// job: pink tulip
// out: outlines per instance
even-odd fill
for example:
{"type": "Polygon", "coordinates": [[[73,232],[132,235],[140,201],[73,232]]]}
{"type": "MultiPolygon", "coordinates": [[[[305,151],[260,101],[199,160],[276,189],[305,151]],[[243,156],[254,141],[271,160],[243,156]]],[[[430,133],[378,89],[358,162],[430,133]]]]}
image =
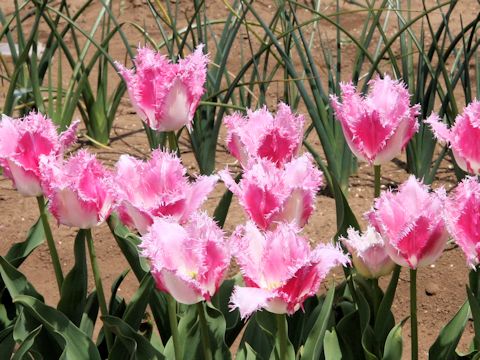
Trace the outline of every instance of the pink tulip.
{"type": "Polygon", "coordinates": [[[377,278],[389,274],[393,269],[395,264],[388,255],[385,249],[385,245],[382,237],[372,226],[368,226],[367,230],[362,235],[352,227],[347,230],[347,238],[340,238],[352,256],[352,261],[358,273],[367,278],[377,278]]]}
{"type": "Polygon", "coordinates": [[[446,197],[444,189],[439,189],[435,192],[429,192],[427,186],[422,184],[412,175],[406,182],[401,185],[396,193],[389,191],[383,192],[381,196],[375,200],[374,208],[366,214],[371,224],[382,234],[387,252],[394,262],[402,266],[407,266],[413,269],[433,263],[441,254],[446,244],[448,236],[443,217],[444,201],[446,197]]]}
{"type": "Polygon", "coordinates": [[[43,190],[41,184],[39,166],[39,160],[42,155],[62,156],[63,151],[76,140],[75,134],[78,122],[74,122],[68,130],[59,135],[55,126],[51,120],[39,113],[31,112],[30,114],[20,119],[13,119],[4,115],[0,124],[0,166],[3,168],[5,176],[11,179],[14,185],[21,194],[25,196],[39,196],[43,194],[43,190]]]}
{"type": "Polygon", "coordinates": [[[437,114],[432,114],[425,122],[431,126],[436,137],[441,141],[450,143],[451,148],[456,161],[460,168],[469,173],[479,175],[480,173],[480,148],[478,140],[480,137],[480,101],[475,100],[464,109],[463,114],[457,116],[454,124],[449,130],[443,122],[442,122],[437,114]]]}
{"type": "Polygon", "coordinates": [[[457,244],[458,244],[465,254],[468,265],[474,269],[479,264],[480,244],[480,184],[476,178],[472,177],[468,177],[460,183],[451,196],[447,199],[445,208],[446,216],[445,216],[447,228],[457,244]]]}
{"type": "Polygon", "coordinates": [[[112,176],[93,155],[84,150],[80,150],[66,161],[62,161],[53,157],[47,157],[43,156],[40,160],[40,167],[43,185],[49,200],[49,210],[59,223],[67,226],[88,229],[103,222],[110,214],[113,202],[112,189],[112,176]]]}
{"type": "Polygon", "coordinates": [[[248,165],[250,158],[262,158],[267,159],[275,163],[279,167],[293,159],[298,153],[302,143],[304,119],[303,116],[292,114],[290,107],[284,103],[280,103],[275,117],[264,107],[256,111],[247,110],[247,116],[245,117],[238,113],[225,117],[224,122],[228,130],[226,142],[228,148],[231,153],[241,164],[244,168],[248,165]]]}
{"type": "Polygon", "coordinates": [[[306,299],[316,294],[321,283],[332,268],[338,265],[345,265],[349,263],[348,256],[344,255],[340,249],[330,244],[320,244],[313,251],[305,238],[298,236],[298,231],[292,225],[281,223],[274,231],[260,232],[252,222],[248,222],[245,226],[239,226],[232,236],[232,250],[244,278],[245,287],[236,286],[231,298],[231,308],[239,308],[242,319],[263,308],[273,313],[281,314],[285,313],[292,314],[298,310],[306,299]]]}
{"type": "Polygon", "coordinates": [[[186,174],[186,170],[182,165],[180,159],[171,153],[154,150],[151,159],[147,161],[141,161],[127,155],[122,155],[117,163],[115,180],[119,215],[122,221],[127,225],[135,227],[141,234],[145,234],[152,223],[155,216],[171,216],[176,220],[182,222],[186,221],[194,211],[198,209],[206,199],[208,194],[212,191],[218,179],[218,176],[201,176],[194,182],[190,182],[186,174]]]}
{"type": "Polygon", "coordinates": [[[142,237],[142,242],[140,246],[143,250],[143,255],[149,259],[151,263],[152,274],[159,289],[170,294],[179,302],[185,304],[193,304],[205,300],[209,300],[214,295],[221,283],[230,263],[230,254],[222,231],[211,218],[204,213],[194,213],[188,221],[182,226],[170,218],[155,218],[149,232],[142,237]]]}
{"type": "Polygon", "coordinates": [[[240,203],[253,221],[262,229],[272,228],[277,222],[292,222],[300,228],[304,226],[314,209],[314,200],[316,193],[323,184],[321,171],[316,168],[309,154],[305,154],[289,162],[282,168],[277,168],[273,162],[264,159],[260,159],[245,171],[238,185],[227,171],[221,171],[220,176],[227,186],[239,199],[240,203]]]}
{"type": "Polygon", "coordinates": [[[134,62],[136,69],[135,71],[126,68],[117,62],[116,66],[125,81],[131,101],[138,115],[149,127],[158,131],[175,131],[185,126],[189,127],[200,100],[205,90],[205,86],[208,58],[202,53],[203,45],[199,45],[195,52],[184,59],[180,59],[178,63],[172,63],[164,56],[148,48],[139,48],[134,62]]]}
{"type": "Polygon", "coordinates": [[[415,132],[417,132],[419,127],[416,118],[419,114],[419,105],[410,106],[409,94],[403,82],[392,80],[387,74],[384,79],[378,78],[369,82],[371,92],[366,96],[361,96],[352,84],[341,84],[342,98],[341,104],[336,96],[331,96],[331,104],[342,126],[345,138],[350,148],[357,158],[375,165],[380,165],[390,161],[402,151],[415,132]]]}

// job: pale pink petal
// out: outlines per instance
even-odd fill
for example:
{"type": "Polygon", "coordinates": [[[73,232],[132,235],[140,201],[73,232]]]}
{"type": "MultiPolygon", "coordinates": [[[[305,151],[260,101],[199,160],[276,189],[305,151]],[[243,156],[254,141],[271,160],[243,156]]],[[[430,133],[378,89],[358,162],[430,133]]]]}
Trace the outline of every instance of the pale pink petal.
{"type": "Polygon", "coordinates": [[[175,154],[154,149],[151,160],[142,161],[127,155],[122,155],[116,165],[116,173],[114,181],[116,185],[115,190],[118,203],[117,208],[127,225],[136,227],[143,234],[151,223],[151,218],[157,216],[170,216],[182,222],[186,221],[202,204],[213,189],[218,179],[217,176],[201,176],[194,182],[189,181],[186,170],[179,159],[175,154]],[[136,219],[137,224],[132,220],[136,219]]]}
{"type": "Polygon", "coordinates": [[[116,66],[125,81],[131,101],[138,115],[151,128],[158,131],[175,131],[184,126],[190,127],[191,122],[200,100],[205,90],[204,85],[206,81],[206,68],[209,58],[202,53],[203,46],[199,45],[193,54],[175,64],[170,62],[166,57],[146,47],[138,49],[134,62],[135,66],[135,73],[116,62],[116,66]]]}
{"type": "Polygon", "coordinates": [[[226,142],[229,150],[233,156],[237,158],[243,167],[246,168],[251,160],[257,158],[267,159],[279,167],[290,161],[298,154],[302,141],[304,120],[303,116],[293,114],[289,106],[283,103],[279,103],[276,116],[274,116],[264,107],[255,111],[247,110],[247,116],[243,117],[238,113],[225,117],[224,122],[228,130],[226,142]]]}
{"type": "Polygon", "coordinates": [[[480,224],[480,184],[476,178],[472,177],[467,177],[462,181],[447,200],[445,209],[446,215],[445,217],[448,230],[457,244],[460,246],[466,257],[468,265],[473,269],[479,264],[480,224]]]}
{"type": "Polygon", "coordinates": [[[445,124],[441,121],[440,117],[436,113],[432,113],[428,118],[423,121],[431,127],[433,133],[437,139],[443,142],[450,142],[451,135],[450,131],[445,124]]]}
{"type": "Polygon", "coordinates": [[[266,290],[258,288],[246,287],[242,287],[236,286],[232,294],[230,301],[232,310],[239,308],[241,318],[243,319],[249,316],[256,311],[267,306],[269,300],[273,297],[272,293],[266,290]]]}
{"type": "Polygon", "coordinates": [[[441,189],[430,193],[428,187],[411,176],[406,182],[401,185],[396,193],[390,192],[384,192],[375,202],[374,209],[367,214],[370,222],[382,235],[385,242],[385,247],[388,254],[397,264],[415,269],[419,266],[429,265],[439,257],[445,246],[447,237],[443,215],[445,196],[445,191],[441,189]]]}
{"type": "Polygon", "coordinates": [[[56,127],[51,120],[39,113],[32,112],[25,117],[15,120],[3,115],[0,124],[0,164],[4,169],[4,175],[10,178],[19,192],[26,196],[41,196],[44,190],[40,188],[41,181],[40,177],[39,162],[42,156],[50,155],[54,157],[61,157],[68,143],[64,143],[64,137],[58,135],[56,127]]]}
{"type": "Polygon", "coordinates": [[[205,299],[200,292],[193,286],[191,282],[185,280],[181,277],[174,273],[170,271],[166,270],[162,270],[158,272],[154,271],[154,278],[159,282],[161,281],[162,286],[161,289],[169,293],[179,302],[183,304],[189,305],[197,303],[205,299]]]}
{"type": "Polygon", "coordinates": [[[416,118],[419,113],[419,105],[410,106],[409,93],[402,82],[392,80],[387,74],[384,79],[377,78],[369,82],[370,91],[365,97],[358,93],[352,84],[341,84],[342,99],[341,103],[336,96],[331,96],[331,104],[337,118],[341,123],[345,138],[353,153],[361,160],[366,160],[372,164],[379,165],[389,161],[401,151],[419,127],[416,118]]]}
{"type": "Polygon", "coordinates": [[[52,156],[43,156],[40,160],[40,167],[42,175],[42,183],[49,200],[49,206],[50,210],[59,223],[68,226],[83,228],[90,228],[103,222],[111,212],[114,201],[112,191],[112,176],[93,155],[82,149],[65,161],[52,156]]]}
{"type": "Polygon", "coordinates": [[[347,238],[342,238],[340,239],[352,255],[352,260],[357,272],[366,278],[377,278],[389,274],[393,269],[395,264],[386,252],[385,245],[382,237],[372,226],[368,226],[367,230],[362,234],[352,228],[347,229],[347,238]]]}
{"type": "Polygon", "coordinates": [[[158,288],[169,293],[178,301],[185,304],[191,304],[204,300],[209,300],[215,294],[223,279],[230,263],[230,254],[222,231],[213,220],[204,213],[194,213],[185,224],[181,225],[171,218],[155,218],[147,233],[143,235],[141,244],[142,254],[150,260],[152,271],[156,279],[158,288]]]}

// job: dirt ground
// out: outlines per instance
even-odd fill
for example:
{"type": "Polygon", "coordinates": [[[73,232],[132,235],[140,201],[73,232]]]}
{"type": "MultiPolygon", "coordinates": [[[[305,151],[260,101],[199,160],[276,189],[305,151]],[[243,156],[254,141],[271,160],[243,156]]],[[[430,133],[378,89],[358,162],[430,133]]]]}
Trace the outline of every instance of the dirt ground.
{"type": "MultiPolygon", "coordinates": [[[[446,251],[436,263],[426,268],[418,269],[418,311],[421,358],[427,358],[428,349],[444,325],[449,321],[466,299],[465,285],[468,280],[468,271],[461,250],[449,244],[446,251]]],[[[39,216],[35,199],[22,197],[13,189],[10,181],[2,178],[0,182],[0,232],[2,239],[0,243],[0,254],[5,254],[13,243],[23,241],[29,228],[39,216]]],[[[125,95],[115,119],[111,142],[108,148],[95,148],[99,158],[112,166],[121,153],[128,153],[144,159],[149,155],[148,144],[139,119],[133,112],[127,96],[125,95]]],[[[56,305],[58,294],[47,246],[45,243],[33,253],[20,268],[49,304],[56,305]]],[[[94,229],[95,244],[105,287],[109,288],[112,282],[128,266],[105,224],[94,229]]],[[[316,203],[316,211],[303,232],[314,243],[329,241],[336,232],[334,199],[319,194],[316,203]]],[[[373,169],[365,164],[361,164],[356,175],[351,178],[349,202],[358,219],[365,225],[361,215],[371,207],[373,196],[373,169]]],[[[122,12],[120,18],[146,25],[152,37],[160,41],[149,12],[142,0],[127,0],[121,2],[122,12]]],[[[62,226],[56,226],[52,221],[52,227],[65,274],[73,264],[73,241],[76,231],[62,226]]],[[[409,280],[407,271],[402,271],[394,305],[394,311],[397,322],[408,316],[409,302],[409,280]]],[[[383,188],[401,183],[408,175],[402,166],[406,160],[404,155],[382,168],[382,180],[383,188]]],[[[445,186],[448,192],[456,184],[450,160],[446,158],[432,187],[445,186]]],[[[459,15],[462,14],[464,23],[475,14],[474,8],[479,9],[477,0],[461,0],[451,23],[459,27],[459,15]]],[[[235,201],[228,216],[225,228],[228,234],[246,218],[242,210],[235,201]]],[[[360,12],[342,16],[342,24],[355,34],[359,33],[365,17],[360,12]]],[[[88,29],[95,20],[101,4],[95,1],[78,23],[88,29]]],[[[129,274],[119,290],[119,294],[129,298],[139,285],[133,274],[129,274]]],[[[205,206],[211,214],[226,188],[220,182],[205,206]]],[[[193,175],[197,169],[193,156],[187,145],[182,145],[182,160],[193,175]]],[[[216,11],[219,17],[225,16],[227,10],[222,0],[206,0],[209,11],[216,11]]],[[[221,169],[234,160],[219,146],[216,169],[221,169]]],[[[254,3],[262,15],[268,16],[275,2],[265,0],[254,3]]],[[[141,37],[133,28],[128,26],[124,29],[132,45],[141,42],[141,37]]],[[[409,322],[404,326],[404,358],[409,359],[409,322]]],[[[460,345],[463,350],[467,349],[473,332],[470,322],[460,345]]],[[[120,45],[111,47],[112,58],[125,59],[125,49],[120,45]]],[[[178,1],[180,8],[188,13],[193,7],[189,1],[170,0],[172,5],[178,1]]],[[[335,30],[325,25],[323,37],[334,43],[335,30]]],[[[5,14],[11,14],[14,0],[8,0],[0,5],[5,14]]],[[[321,8],[330,13],[335,10],[335,1],[324,1],[321,8]]],[[[346,44],[344,51],[344,61],[354,54],[354,45],[346,44]]],[[[323,286],[329,287],[334,280],[341,281],[341,272],[337,271],[323,286]]],[[[233,72],[239,66],[237,57],[233,56],[229,65],[233,72]]],[[[348,61],[343,68],[344,81],[349,79],[350,73],[348,61]]],[[[79,7],[84,1],[74,0],[68,2],[73,9],[79,7]]],[[[353,5],[341,1],[342,9],[355,9],[353,5]]],[[[5,97],[6,87],[0,88],[0,105],[5,97]]],[[[279,96],[272,90],[271,104],[275,103],[279,96]]],[[[38,35],[40,39],[46,39],[49,33],[45,30],[38,35]]],[[[421,1],[412,1],[417,10],[421,8],[421,1]]],[[[85,139],[80,137],[80,146],[87,146],[85,139]]],[[[385,286],[389,279],[382,279],[381,284],[385,286]]],[[[319,141],[315,140],[313,145],[320,147],[319,141]]],[[[299,111],[305,113],[305,109],[300,106],[299,111]]],[[[224,135],[219,142],[224,145],[224,135]]],[[[432,21],[439,21],[438,17],[432,21]]]]}

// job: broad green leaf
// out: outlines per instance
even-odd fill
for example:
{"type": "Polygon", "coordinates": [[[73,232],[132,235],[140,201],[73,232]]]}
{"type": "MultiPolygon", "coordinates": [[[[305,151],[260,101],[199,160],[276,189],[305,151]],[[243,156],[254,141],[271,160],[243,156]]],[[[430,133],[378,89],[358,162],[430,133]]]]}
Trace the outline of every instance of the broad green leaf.
{"type": "Polygon", "coordinates": [[[93,291],[87,298],[79,328],[83,332],[88,336],[92,338],[96,320],[98,315],[99,309],[98,297],[96,291],[93,291]]]}
{"type": "MultiPolygon", "coordinates": [[[[118,245],[128,262],[138,281],[141,281],[145,275],[149,271],[149,267],[145,259],[141,257],[138,249],[139,239],[133,234],[122,224],[117,216],[111,215],[108,220],[109,227],[116,240],[118,245]]],[[[170,328],[168,320],[168,313],[165,295],[158,291],[151,292],[150,302],[150,306],[163,342],[165,343],[170,336],[170,328]]]]}
{"type": "Polygon", "coordinates": [[[341,318],[336,327],[337,336],[340,342],[340,346],[342,350],[342,360],[359,360],[364,359],[364,353],[361,341],[362,335],[360,327],[360,318],[359,314],[357,310],[349,313],[341,318]]]}
{"type": "Polygon", "coordinates": [[[332,329],[332,331],[327,330],[325,334],[324,341],[324,349],[325,359],[328,360],[340,360],[342,359],[342,355],[340,347],[339,342],[335,329],[332,329]]]}
{"type": "Polygon", "coordinates": [[[0,332],[0,358],[3,359],[10,359],[14,349],[15,343],[13,336],[13,325],[11,325],[0,332]]]}
{"type": "Polygon", "coordinates": [[[429,359],[440,359],[445,360],[456,359],[455,350],[466,326],[469,314],[469,305],[467,300],[465,302],[456,314],[441,331],[434,343],[429,350],[429,359]]]}
{"type": "Polygon", "coordinates": [[[390,282],[381,302],[378,310],[377,317],[374,327],[374,331],[376,339],[379,344],[384,344],[388,335],[391,330],[395,325],[395,321],[391,310],[397,287],[399,277],[401,269],[401,267],[397,265],[394,270],[391,276],[390,282]]]}
{"type": "Polygon", "coordinates": [[[108,315],[102,318],[106,328],[117,336],[117,341],[122,343],[123,347],[116,347],[109,356],[110,359],[120,360],[123,359],[133,359],[144,360],[165,359],[164,355],[151,345],[147,339],[138,333],[120,318],[108,315]]]}
{"type": "Polygon", "coordinates": [[[402,340],[402,328],[408,318],[407,318],[392,328],[386,339],[385,344],[383,356],[382,360],[401,360],[402,358],[403,343],[402,340]]]}
{"type": "Polygon", "coordinates": [[[35,339],[42,329],[42,325],[39,325],[39,326],[29,333],[28,335],[23,341],[16,351],[15,354],[12,358],[12,360],[20,360],[24,359],[31,348],[33,346],[35,339]]]}
{"type": "Polygon", "coordinates": [[[321,310],[319,315],[305,342],[302,358],[307,359],[319,359],[322,353],[323,349],[324,338],[327,328],[331,314],[335,289],[332,285],[327,294],[321,310]]]}
{"type": "Polygon", "coordinates": [[[37,319],[29,315],[24,308],[20,308],[15,323],[13,333],[13,338],[17,344],[23,344],[32,332],[41,326],[41,330],[36,334],[33,342],[29,350],[30,354],[43,354],[45,358],[50,359],[58,358],[62,355],[62,350],[53,337],[37,319]]]}
{"type": "Polygon", "coordinates": [[[96,347],[89,337],[88,337],[71,322],[68,319],[64,314],[59,311],[44,304],[33,297],[25,295],[19,295],[14,298],[14,302],[22,306],[28,313],[39,321],[45,328],[49,332],[53,335],[59,346],[63,348],[63,352],[60,359],[83,359],[100,360],[100,356],[96,347]]]}
{"type": "Polygon", "coordinates": [[[43,302],[43,297],[34,289],[33,285],[31,285],[23,274],[9,263],[2,257],[0,257],[0,273],[7,289],[13,299],[20,295],[28,295],[38,299],[43,302]]]}
{"type": "Polygon", "coordinates": [[[257,359],[262,360],[268,360],[275,345],[275,335],[276,327],[274,314],[264,311],[258,311],[249,320],[246,327],[235,358],[239,360],[247,359],[252,353],[255,353],[257,359]]]}
{"type": "MultiPolygon", "coordinates": [[[[153,290],[154,282],[153,277],[149,274],[147,274],[142,281],[138,290],[137,290],[128,304],[123,316],[123,322],[129,326],[133,331],[138,332],[141,322],[144,317],[146,308],[149,300],[151,291],[153,290]]],[[[114,359],[129,350],[125,348],[125,341],[119,338],[117,338],[111,351],[110,356],[114,359]]]]}
{"type": "Polygon", "coordinates": [[[57,309],[62,312],[77,326],[79,326],[84,312],[87,296],[88,278],[85,243],[85,230],[80,229],[77,234],[74,244],[74,250],[75,264],[65,278],[62,287],[60,300],[58,304],[57,309]]]}
{"type": "Polygon", "coordinates": [[[212,298],[211,301],[214,307],[220,311],[225,319],[226,324],[225,341],[227,346],[231,346],[244,326],[243,322],[240,319],[240,314],[238,309],[231,310],[229,306],[230,302],[230,298],[234,287],[238,280],[238,276],[237,278],[224,280],[215,294],[212,298]]]}
{"type": "Polygon", "coordinates": [[[477,299],[468,286],[467,287],[467,292],[468,300],[471,311],[472,316],[474,325],[474,331],[475,335],[473,341],[475,349],[476,350],[480,350],[480,305],[477,299]]]}
{"type": "Polygon", "coordinates": [[[42,223],[40,217],[35,224],[30,228],[25,241],[13,245],[5,256],[5,260],[7,260],[11,265],[15,267],[19,267],[23,262],[31,253],[34,250],[43,243],[45,239],[45,235],[42,223]]]}

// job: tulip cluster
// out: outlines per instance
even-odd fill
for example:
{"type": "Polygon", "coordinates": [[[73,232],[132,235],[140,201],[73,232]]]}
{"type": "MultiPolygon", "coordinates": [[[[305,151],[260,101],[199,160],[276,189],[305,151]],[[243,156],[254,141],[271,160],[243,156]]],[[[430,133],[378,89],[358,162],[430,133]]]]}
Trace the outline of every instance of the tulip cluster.
{"type": "Polygon", "coordinates": [[[298,156],[303,134],[303,117],[292,114],[290,107],[280,103],[276,117],[269,113],[266,108],[248,112],[246,118],[237,113],[225,119],[228,131],[227,138],[227,146],[231,152],[239,161],[243,170],[242,180],[237,184],[227,170],[220,172],[220,176],[227,186],[238,198],[250,220],[244,225],[238,226],[231,239],[232,254],[236,259],[244,278],[245,286],[236,286],[231,299],[232,309],[238,308],[243,319],[261,308],[277,314],[292,314],[302,307],[303,302],[318,291],[320,284],[331,269],[337,265],[347,265],[349,261],[339,248],[331,244],[318,246],[312,250],[307,239],[299,234],[313,212],[315,195],[323,184],[323,175],[315,166],[309,154],[298,156]]]}

